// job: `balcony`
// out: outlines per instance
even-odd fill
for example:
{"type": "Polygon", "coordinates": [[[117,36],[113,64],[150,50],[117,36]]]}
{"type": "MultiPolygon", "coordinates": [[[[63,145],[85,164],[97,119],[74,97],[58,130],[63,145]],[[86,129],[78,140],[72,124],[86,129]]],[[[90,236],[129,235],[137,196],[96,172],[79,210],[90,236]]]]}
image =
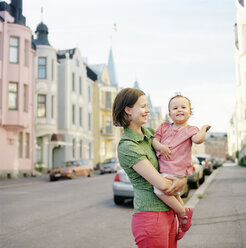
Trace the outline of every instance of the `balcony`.
{"type": "Polygon", "coordinates": [[[100,132],[102,134],[100,135],[109,136],[113,136],[114,135],[113,128],[112,126],[108,126],[101,128],[100,132]]]}

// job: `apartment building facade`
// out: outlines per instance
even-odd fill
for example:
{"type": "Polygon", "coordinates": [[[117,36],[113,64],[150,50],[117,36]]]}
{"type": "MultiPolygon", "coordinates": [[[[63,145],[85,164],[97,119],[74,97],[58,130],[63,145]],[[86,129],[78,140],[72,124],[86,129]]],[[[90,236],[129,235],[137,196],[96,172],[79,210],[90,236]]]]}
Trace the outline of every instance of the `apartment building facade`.
{"type": "Polygon", "coordinates": [[[33,173],[33,153],[34,123],[33,99],[34,73],[34,66],[35,47],[32,43],[32,32],[25,24],[26,20],[22,13],[22,1],[10,1],[12,3],[0,2],[0,137],[1,135],[0,144],[1,161],[0,164],[0,177],[10,177],[25,176],[33,173]]]}

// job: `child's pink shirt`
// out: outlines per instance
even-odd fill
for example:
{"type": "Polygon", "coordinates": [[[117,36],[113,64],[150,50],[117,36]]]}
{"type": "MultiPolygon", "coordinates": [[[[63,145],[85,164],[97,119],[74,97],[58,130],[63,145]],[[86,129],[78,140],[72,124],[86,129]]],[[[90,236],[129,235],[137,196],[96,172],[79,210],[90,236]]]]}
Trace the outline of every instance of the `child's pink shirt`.
{"type": "Polygon", "coordinates": [[[158,151],[156,153],[159,160],[159,169],[161,173],[164,173],[176,175],[183,176],[192,174],[192,168],[193,166],[191,160],[191,148],[192,144],[191,137],[199,132],[199,130],[197,127],[188,125],[182,128],[175,130],[173,128],[173,124],[165,122],[160,125],[155,134],[155,137],[159,139],[161,143],[167,145],[171,145],[171,159],[165,160],[164,156],[158,151]]]}

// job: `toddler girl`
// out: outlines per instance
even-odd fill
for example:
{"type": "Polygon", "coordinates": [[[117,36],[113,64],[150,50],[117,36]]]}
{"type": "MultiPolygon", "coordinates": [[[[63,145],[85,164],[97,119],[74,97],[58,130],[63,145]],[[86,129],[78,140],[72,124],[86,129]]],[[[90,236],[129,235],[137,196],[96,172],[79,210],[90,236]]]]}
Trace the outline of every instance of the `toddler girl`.
{"type": "MultiPolygon", "coordinates": [[[[170,99],[168,106],[170,119],[171,118],[174,123],[169,123],[165,122],[160,125],[155,134],[152,144],[156,151],[159,162],[159,169],[163,176],[169,181],[168,177],[184,177],[191,174],[193,168],[191,161],[191,150],[192,142],[199,144],[203,142],[205,138],[206,132],[210,129],[210,125],[204,125],[200,131],[197,127],[188,125],[187,122],[192,113],[190,99],[179,94],[170,99]]],[[[157,196],[177,213],[180,225],[178,238],[179,240],[190,227],[193,210],[190,208],[185,208],[183,201],[179,195],[171,196],[165,194],[161,191],[155,188],[155,192],[157,196]]]]}

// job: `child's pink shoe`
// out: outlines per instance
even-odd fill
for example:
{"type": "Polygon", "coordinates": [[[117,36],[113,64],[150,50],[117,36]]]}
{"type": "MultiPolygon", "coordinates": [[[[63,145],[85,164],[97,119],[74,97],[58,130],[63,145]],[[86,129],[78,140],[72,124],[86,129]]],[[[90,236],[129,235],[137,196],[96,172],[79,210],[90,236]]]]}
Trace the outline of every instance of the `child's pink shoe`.
{"type": "Polygon", "coordinates": [[[181,217],[180,218],[181,224],[181,228],[183,232],[187,232],[191,226],[192,225],[191,222],[192,217],[193,213],[193,209],[189,208],[184,209],[186,210],[186,212],[185,216],[181,217]]]}
{"type": "Polygon", "coordinates": [[[183,237],[186,233],[185,231],[184,233],[180,227],[178,230],[178,232],[175,238],[177,240],[179,240],[183,238],[183,237]]]}

